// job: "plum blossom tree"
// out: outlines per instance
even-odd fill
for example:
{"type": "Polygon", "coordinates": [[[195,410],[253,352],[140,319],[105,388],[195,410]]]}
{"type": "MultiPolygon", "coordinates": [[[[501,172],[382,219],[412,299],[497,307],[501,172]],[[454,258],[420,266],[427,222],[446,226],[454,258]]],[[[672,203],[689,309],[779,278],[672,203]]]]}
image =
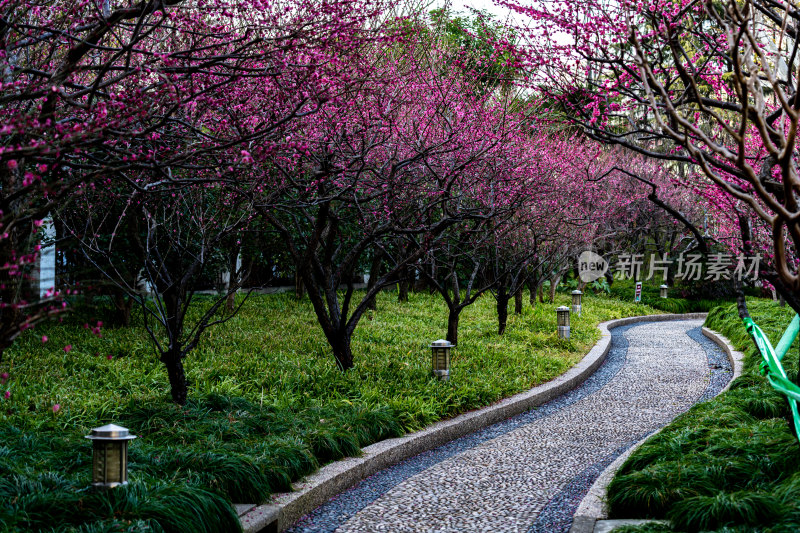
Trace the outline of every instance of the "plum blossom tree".
{"type": "MultiPolygon", "coordinates": [[[[122,210],[109,209],[110,219],[96,211],[94,217],[77,217],[63,218],[68,230],[77,237],[87,258],[138,305],[142,312],[144,326],[160,359],[167,371],[173,402],[182,405],[186,403],[188,390],[183,361],[196,346],[207,329],[230,319],[245,302],[246,296],[231,310],[226,305],[230,295],[235,294],[246,277],[239,271],[230,272],[231,281],[223,292],[204,305],[198,316],[190,318],[190,307],[199,305],[195,296],[203,281],[228,266],[225,253],[231,240],[242,240],[253,215],[246,199],[219,185],[211,184],[196,184],[140,195],[118,196],[113,200],[125,203],[122,210]],[[110,224],[118,229],[125,228],[125,232],[118,237],[98,229],[110,224]],[[134,254],[125,253],[130,247],[134,254]]],[[[85,213],[87,205],[100,205],[104,200],[89,196],[74,201],[74,209],[85,213]]]]}
{"type": "Polygon", "coordinates": [[[377,70],[368,78],[359,77],[358,91],[345,98],[332,98],[321,111],[307,121],[297,122],[286,128],[286,138],[295,144],[294,149],[264,163],[265,181],[253,185],[267,199],[257,203],[262,218],[282,236],[297,268],[339,367],[346,370],[354,365],[350,342],[354,329],[375,295],[437,244],[447,228],[467,219],[488,219],[499,213],[519,190],[503,152],[519,127],[519,120],[509,116],[504,107],[484,94],[475,94],[469,81],[452,69],[443,68],[438,50],[421,50],[409,45],[391,45],[375,52],[377,70]],[[360,300],[351,283],[358,268],[377,253],[383,256],[386,266],[360,300]]]}
{"type": "Polygon", "coordinates": [[[530,135],[530,143],[526,150],[536,156],[528,159],[517,174],[527,186],[527,201],[516,210],[505,226],[494,226],[487,258],[488,272],[494,283],[490,290],[496,301],[499,334],[504,334],[506,326],[510,299],[515,297],[515,312],[522,313],[522,290],[530,278],[539,277],[533,285],[538,288],[543,278],[549,276],[551,284],[551,303],[555,296],[555,290],[564,272],[572,265],[574,257],[591,242],[593,234],[593,221],[601,212],[581,207],[582,194],[592,188],[582,185],[581,174],[587,170],[580,165],[584,157],[591,157],[597,148],[576,142],[544,127],[537,135],[530,135]]]}
{"type": "Polygon", "coordinates": [[[604,230],[612,238],[606,242],[615,243],[612,247],[621,250],[637,250],[640,254],[650,245],[660,257],[668,256],[678,249],[694,249],[704,256],[708,256],[713,238],[706,232],[709,216],[718,219],[725,217],[723,209],[713,203],[712,196],[694,194],[688,186],[689,182],[697,177],[675,168],[674,164],[640,155],[622,148],[610,151],[609,156],[598,165],[599,179],[607,189],[606,196],[630,199],[626,202],[617,202],[604,230]]]}
{"type": "MultiPolygon", "coordinates": [[[[124,186],[133,204],[125,216],[147,213],[142,249],[163,257],[171,234],[163,228],[168,219],[188,207],[188,199],[206,187],[237,180],[237,170],[253,164],[251,152],[264,159],[287,143],[276,135],[286,124],[315,113],[333,95],[330,80],[371,42],[385,38],[381,28],[385,5],[371,0],[271,3],[259,1],[107,0],[0,2],[0,192],[0,279],[0,355],[19,333],[57,309],[50,300],[31,303],[23,291],[26,268],[37,258],[37,230],[46,214],[55,213],[76,198],[97,198],[93,190],[124,186]],[[174,197],[176,212],[171,214],[167,201],[174,197]]],[[[169,370],[176,402],[185,402],[185,384],[181,384],[180,361],[197,340],[177,341],[182,333],[182,311],[189,301],[180,294],[172,294],[158,259],[149,256],[153,285],[166,304],[157,311],[163,326],[172,328],[161,356],[169,370]]],[[[176,240],[170,252],[195,250],[198,245],[176,240]]],[[[102,220],[102,203],[81,205],[102,220]]],[[[77,231],[91,249],[100,250],[89,233],[77,231]]],[[[216,241],[200,240],[200,248],[217,245],[216,241]]]]}
{"type": "Polygon", "coordinates": [[[555,104],[552,111],[561,113],[595,139],[621,145],[654,159],[681,163],[700,170],[705,181],[689,184],[694,193],[715,197],[712,203],[733,211],[744,227],[759,229],[739,235],[740,249],[751,247],[751,235],[768,236],[768,255],[761,274],[774,284],[796,311],[800,309],[800,281],[796,260],[800,234],[796,138],[798,125],[797,54],[800,11],[791,3],[756,0],[713,2],[709,1],[581,2],[558,1],[549,3],[547,10],[504,1],[519,13],[529,15],[527,58],[537,77],[528,79],[555,104]]]}

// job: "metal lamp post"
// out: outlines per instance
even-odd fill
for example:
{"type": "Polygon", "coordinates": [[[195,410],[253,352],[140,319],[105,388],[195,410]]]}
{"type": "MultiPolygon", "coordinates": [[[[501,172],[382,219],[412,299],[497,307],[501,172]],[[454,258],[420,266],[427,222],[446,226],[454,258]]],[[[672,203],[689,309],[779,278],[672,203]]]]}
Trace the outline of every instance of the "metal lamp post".
{"type": "Polygon", "coordinates": [[[446,381],[449,379],[449,371],[451,350],[454,345],[448,341],[440,338],[429,345],[432,351],[432,372],[439,380],[446,381]]]}
{"type": "Polygon", "coordinates": [[[571,292],[572,296],[572,301],[571,312],[577,314],[580,318],[582,309],[582,292],[579,290],[575,290],[571,292]]]}
{"type": "Polygon", "coordinates": [[[127,474],[127,442],[137,437],[130,434],[128,429],[114,424],[110,424],[92,429],[91,435],[84,437],[93,441],[93,457],[92,486],[103,490],[113,488],[128,483],[127,474]]]}
{"type": "Polygon", "coordinates": [[[557,315],[557,329],[559,338],[570,338],[570,308],[565,306],[561,306],[556,309],[557,315]]]}
{"type": "Polygon", "coordinates": [[[660,287],[660,297],[665,299],[668,298],[668,289],[669,289],[668,285],[664,284],[663,283],[660,287]]]}

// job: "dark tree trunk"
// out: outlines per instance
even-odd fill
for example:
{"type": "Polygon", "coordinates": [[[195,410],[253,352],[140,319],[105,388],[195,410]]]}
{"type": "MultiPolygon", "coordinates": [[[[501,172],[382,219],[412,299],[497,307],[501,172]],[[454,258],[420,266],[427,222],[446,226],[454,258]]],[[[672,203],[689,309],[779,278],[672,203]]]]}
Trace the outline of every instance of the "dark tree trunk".
{"type": "Polygon", "coordinates": [[[182,302],[183,296],[179,288],[173,286],[162,290],[162,300],[166,316],[165,324],[166,334],[170,340],[166,351],[161,354],[161,360],[167,368],[173,402],[179,405],[185,405],[187,398],[187,384],[183,366],[182,357],[183,346],[178,340],[183,331],[184,319],[182,302]]]}
{"type": "Polygon", "coordinates": [[[545,303],[544,294],[544,288],[543,284],[539,284],[538,287],[538,294],[539,302],[541,303],[545,303]]]}
{"type": "Polygon", "coordinates": [[[409,292],[409,281],[405,278],[399,281],[398,288],[398,302],[408,302],[409,292]]]}
{"type": "MultiPolygon", "coordinates": [[[[380,276],[380,271],[382,263],[382,253],[376,253],[373,258],[370,269],[370,277],[367,286],[367,291],[373,289],[380,276]]],[[[367,308],[371,310],[377,310],[377,299],[373,296],[367,303],[367,308]]]]}
{"type": "Polygon", "coordinates": [[[181,406],[185,405],[187,401],[188,391],[187,383],[184,369],[179,349],[170,349],[170,351],[163,355],[161,360],[165,365],[167,369],[171,394],[173,402],[181,406]]]}
{"type": "Polygon", "coordinates": [[[557,287],[561,279],[562,275],[560,274],[550,279],[551,281],[549,299],[550,303],[553,304],[555,300],[555,296],[557,287]]]}
{"type": "Polygon", "coordinates": [[[523,288],[522,286],[516,291],[514,295],[515,307],[515,314],[521,314],[523,309],[523,288]]]}
{"type": "Polygon", "coordinates": [[[499,336],[503,334],[506,328],[508,315],[508,304],[510,300],[510,297],[505,286],[501,286],[498,291],[497,298],[498,331],[499,336]]]}
{"type": "Polygon", "coordinates": [[[326,306],[325,302],[333,301],[335,297],[335,290],[330,287],[325,287],[324,292],[334,291],[334,295],[326,294],[324,298],[321,296],[322,290],[311,281],[307,285],[311,288],[308,293],[316,315],[328,342],[332,349],[335,360],[340,370],[345,371],[353,367],[353,355],[351,349],[352,330],[348,330],[346,325],[342,323],[343,319],[338,308],[331,309],[326,306]]]}
{"type": "Polygon", "coordinates": [[[401,274],[398,286],[398,302],[408,302],[409,292],[410,289],[415,277],[415,270],[412,266],[408,265],[403,269],[401,270],[401,274]]]}
{"type": "Polygon", "coordinates": [[[295,296],[297,300],[302,299],[305,293],[305,286],[303,282],[302,278],[299,274],[295,273],[295,296]]]}
{"type": "Polygon", "coordinates": [[[460,309],[449,309],[448,320],[447,335],[446,339],[454,345],[457,345],[458,339],[458,329],[460,314],[460,309]]]}
{"type": "Polygon", "coordinates": [[[536,298],[537,286],[539,285],[529,278],[526,282],[527,287],[529,291],[529,302],[532,308],[535,308],[536,304],[536,298]]]}
{"type": "Polygon", "coordinates": [[[353,360],[353,356],[351,348],[351,339],[349,335],[340,332],[336,332],[329,336],[328,338],[333,350],[335,359],[340,370],[344,371],[348,370],[354,366],[353,360]]]}

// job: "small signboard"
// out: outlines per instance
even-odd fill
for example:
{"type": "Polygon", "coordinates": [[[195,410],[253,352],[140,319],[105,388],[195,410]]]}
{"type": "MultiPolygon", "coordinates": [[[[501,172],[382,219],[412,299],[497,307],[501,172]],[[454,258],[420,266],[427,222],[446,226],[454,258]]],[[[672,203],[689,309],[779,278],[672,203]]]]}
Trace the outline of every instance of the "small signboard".
{"type": "Polygon", "coordinates": [[[642,282],[637,282],[635,286],[635,302],[638,303],[641,301],[642,286],[642,282]]]}

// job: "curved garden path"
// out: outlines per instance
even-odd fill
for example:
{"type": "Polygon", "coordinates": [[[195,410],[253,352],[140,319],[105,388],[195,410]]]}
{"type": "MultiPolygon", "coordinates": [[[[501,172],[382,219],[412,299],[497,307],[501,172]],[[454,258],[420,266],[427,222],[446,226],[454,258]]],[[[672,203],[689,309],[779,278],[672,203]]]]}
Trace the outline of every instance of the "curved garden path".
{"type": "Polygon", "coordinates": [[[293,533],[331,532],[352,533],[391,532],[486,532],[555,533],[568,531],[576,508],[599,473],[630,446],[660,428],[694,404],[717,394],[731,377],[729,361],[722,351],[700,333],[701,319],[641,323],[613,328],[611,349],[604,364],[578,388],[546,404],[412,458],[370,477],[299,520],[289,531],[293,533]]]}

